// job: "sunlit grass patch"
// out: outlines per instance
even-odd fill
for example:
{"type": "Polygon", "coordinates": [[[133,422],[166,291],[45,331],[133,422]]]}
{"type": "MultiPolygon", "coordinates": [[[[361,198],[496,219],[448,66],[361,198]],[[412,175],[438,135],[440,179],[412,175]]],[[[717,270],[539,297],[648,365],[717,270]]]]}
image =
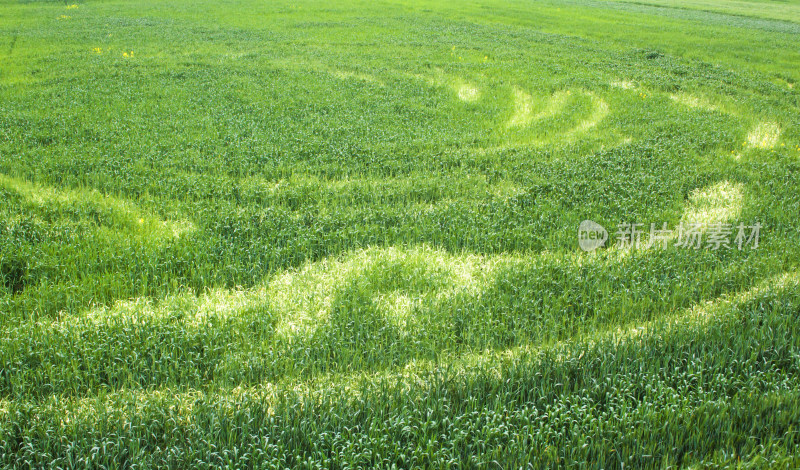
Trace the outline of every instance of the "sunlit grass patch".
{"type": "Polygon", "coordinates": [[[458,87],[458,91],[457,93],[460,100],[467,102],[473,102],[477,101],[480,95],[479,89],[473,85],[465,84],[458,87]]]}
{"type": "Polygon", "coordinates": [[[710,223],[733,222],[741,215],[744,200],[743,185],[739,183],[732,183],[728,181],[722,181],[706,187],[696,189],[690,194],[681,221],[691,223],[710,223]]]}
{"type": "Polygon", "coordinates": [[[633,81],[627,80],[620,80],[618,81],[614,81],[610,82],[610,85],[615,88],[626,90],[636,89],[636,85],[633,81]]]}
{"type": "Polygon", "coordinates": [[[7,197],[15,198],[18,204],[35,214],[50,220],[55,219],[66,219],[77,223],[86,222],[93,224],[109,236],[117,236],[120,229],[130,236],[145,239],[159,239],[179,237],[196,229],[190,220],[173,221],[160,219],[142,211],[129,201],[102,194],[95,190],[60,190],[55,188],[33,184],[23,180],[0,174],[0,191],[4,191],[7,197]]]}
{"type": "Polygon", "coordinates": [[[716,111],[720,109],[717,105],[713,103],[705,97],[687,93],[676,93],[674,94],[670,94],[670,99],[680,104],[693,108],[698,108],[710,111],[716,111]]]}
{"type": "Polygon", "coordinates": [[[148,298],[140,298],[120,301],[112,306],[104,306],[91,309],[82,314],[65,318],[64,321],[73,322],[82,317],[96,325],[101,325],[113,319],[132,319],[136,322],[146,322],[170,320],[178,320],[188,328],[196,328],[206,325],[211,321],[222,322],[247,316],[249,312],[267,309],[268,305],[265,288],[255,287],[250,289],[211,289],[199,294],[189,292],[169,296],[156,302],[148,298]]]}
{"type": "Polygon", "coordinates": [[[443,69],[437,68],[430,73],[425,74],[419,73],[415,73],[397,72],[401,76],[407,76],[424,82],[433,87],[444,87],[448,88],[457,96],[459,100],[469,103],[475,103],[481,96],[481,92],[478,86],[471,82],[460,77],[446,73],[443,69]]]}
{"type": "Polygon", "coordinates": [[[570,90],[563,90],[556,92],[549,97],[541,108],[542,109],[534,110],[535,105],[533,97],[521,89],[514,86],[514,113],[506,124],[508,128],[517,127],[523,127],[528,126],[537,121],[551,117],[563,111],[571,92],[570,90]]]}
{"type": "Polygon", "coordinates": [[[763,149],[769,149],[775,147],[778,142],[782,131],[779,125],[774,122],[763,122],[758,124],[748,132],[746,143],[751,147],[763,149]]]}
{"type": "Polygon", "coordinates": [[[507,127],[527,126],[533,119],[533,99],[529,94],[518,88],[514,88],[514,113],[507,123],[507,127]]]}
{"type": "Polygon", "coordinates": [[[585,137],[609,115],[611,109],[607,101],[592,91],[581,89],[573,89],[559,90],[547,97],[535,99],[528,92],[514,86],[512,108],[510,116],[503,127],[497,132],[499,143],[494,146],[480,149],[481,153],[518,148],[563,144],[585,137]]]}
{"type": "MultiPolygon", "coordinates": [[[[422,248],[411,250],[400,250],[392,248],[385,250],[373,249],[357,252],[341,260],[325,260],[307,266],[296,272],[288,272],[269,282],[268,295],[271,304],[282,318],[275,332],[288,338],[311,335],[329,320],[332,310],[339,308],[341,301],[349,302],[358,296],[364,300],[363,309],[376,309],[380,315],[403,331],[416,331],[420,326],[419,319],[413,315],[426,315],[426,311],[434,310],[437,304],[457,294],[477,295],[491,272],[490,265],[476,256],[458,257],[422,248]]],[[[355,310],[348,313],[358,316],[359,312],[355,310]]]]}

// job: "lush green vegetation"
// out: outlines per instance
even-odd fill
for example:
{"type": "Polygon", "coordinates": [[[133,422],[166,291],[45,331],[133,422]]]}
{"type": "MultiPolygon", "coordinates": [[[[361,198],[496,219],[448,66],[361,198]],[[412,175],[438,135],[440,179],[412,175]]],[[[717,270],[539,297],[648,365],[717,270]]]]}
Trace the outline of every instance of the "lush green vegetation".
{"type": "Polygon", "coordinates": [[[800,3],[749,1],[578,2],[573,0],[454,2],[91,1],[75,3],[5,0],[0,15],[0,465],[10,467],[448,468],[587,467],[797,468],[800,464],[800,124],[800,3]],[[762,224],[759,246],[696,250],[674,246],[620,250],[614,232],[624,222],[675,226],[690,222],[762,224]],[[577,225],[590,218],[611,231],[608,246],[587,254],[578,248],[577,225]]]}

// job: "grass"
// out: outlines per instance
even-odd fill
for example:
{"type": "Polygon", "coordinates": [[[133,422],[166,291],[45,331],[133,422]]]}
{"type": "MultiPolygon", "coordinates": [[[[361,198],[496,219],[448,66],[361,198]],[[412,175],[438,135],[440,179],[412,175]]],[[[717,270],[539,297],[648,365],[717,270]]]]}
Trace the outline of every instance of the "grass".
{"type": "Polygon", "coordinates": [[[800,463],[800,276],[800,160],[798,3],[746,1],[573,2],[569,0],[464,2],[155,2],[90,1],[72,4],[32,0],[5,3],[0,14],[0,461],[1,467],[498,468],[796,468],[800,463]],[[696,250],[674,246],[620,250],[614,233],[622,222],[676,226],[695,222],[762,225],[759,247],[696,250]],[[587,218],[609,229],[609,245],[589,254],[578,249],[576,229],[587,218]]]}

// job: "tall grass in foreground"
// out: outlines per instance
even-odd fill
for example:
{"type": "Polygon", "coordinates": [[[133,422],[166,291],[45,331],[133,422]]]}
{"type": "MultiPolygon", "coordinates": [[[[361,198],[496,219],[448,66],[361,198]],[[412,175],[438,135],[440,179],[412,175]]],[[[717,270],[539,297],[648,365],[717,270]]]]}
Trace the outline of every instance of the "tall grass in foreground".
{"type": "Polygon", "coordinates": [[[415,363],[391,373],[354,373],[300,386],[290,383],[200,389],[160,388],[149,391],[119,390],[81,399],[55,395],[43,400],[17,399],[5,402],[0,435],[6,463],[41,465],[157,465],[205,467],[280,466],[342,468],[361,466],[482,466],[497,461],[508,465],[554,467],[577,462],[591,462],[604,466],[648,466],[736,464],[743,458],[756,467],[791,467],[797,464],[798,369],[800,365],[796,312],[800,304],[798,277],[795,272],[726,300],[697,307],[665,321],[657,320],[640,329],[599,331],[586,339],[461,358],[446,364],[415,363]]]}

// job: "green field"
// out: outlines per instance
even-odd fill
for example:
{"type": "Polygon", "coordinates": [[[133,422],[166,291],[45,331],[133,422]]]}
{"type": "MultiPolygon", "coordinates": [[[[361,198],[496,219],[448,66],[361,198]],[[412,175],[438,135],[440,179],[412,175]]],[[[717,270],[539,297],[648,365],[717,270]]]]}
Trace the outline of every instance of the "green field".
{"type": "Polygon", "coordinates": [[[800,453],[800,1],[664,0],[421,1],[91,0],[74,4],[41,0],[0,0],[0,466],[10,468],[799,468],[800,453]],[[587,218],[608,229],[606,246],[586,252],[579,247],[578,226],[587,218]],[[619,225],[640,222],[643,242],[666,223],[665,243],[624,248],[619,225]],[[702,222],[700,246],[681,246],[683,227],[702,222]],[[710,243],[720,226],[730,228],[727,246],[710,243]]]}

